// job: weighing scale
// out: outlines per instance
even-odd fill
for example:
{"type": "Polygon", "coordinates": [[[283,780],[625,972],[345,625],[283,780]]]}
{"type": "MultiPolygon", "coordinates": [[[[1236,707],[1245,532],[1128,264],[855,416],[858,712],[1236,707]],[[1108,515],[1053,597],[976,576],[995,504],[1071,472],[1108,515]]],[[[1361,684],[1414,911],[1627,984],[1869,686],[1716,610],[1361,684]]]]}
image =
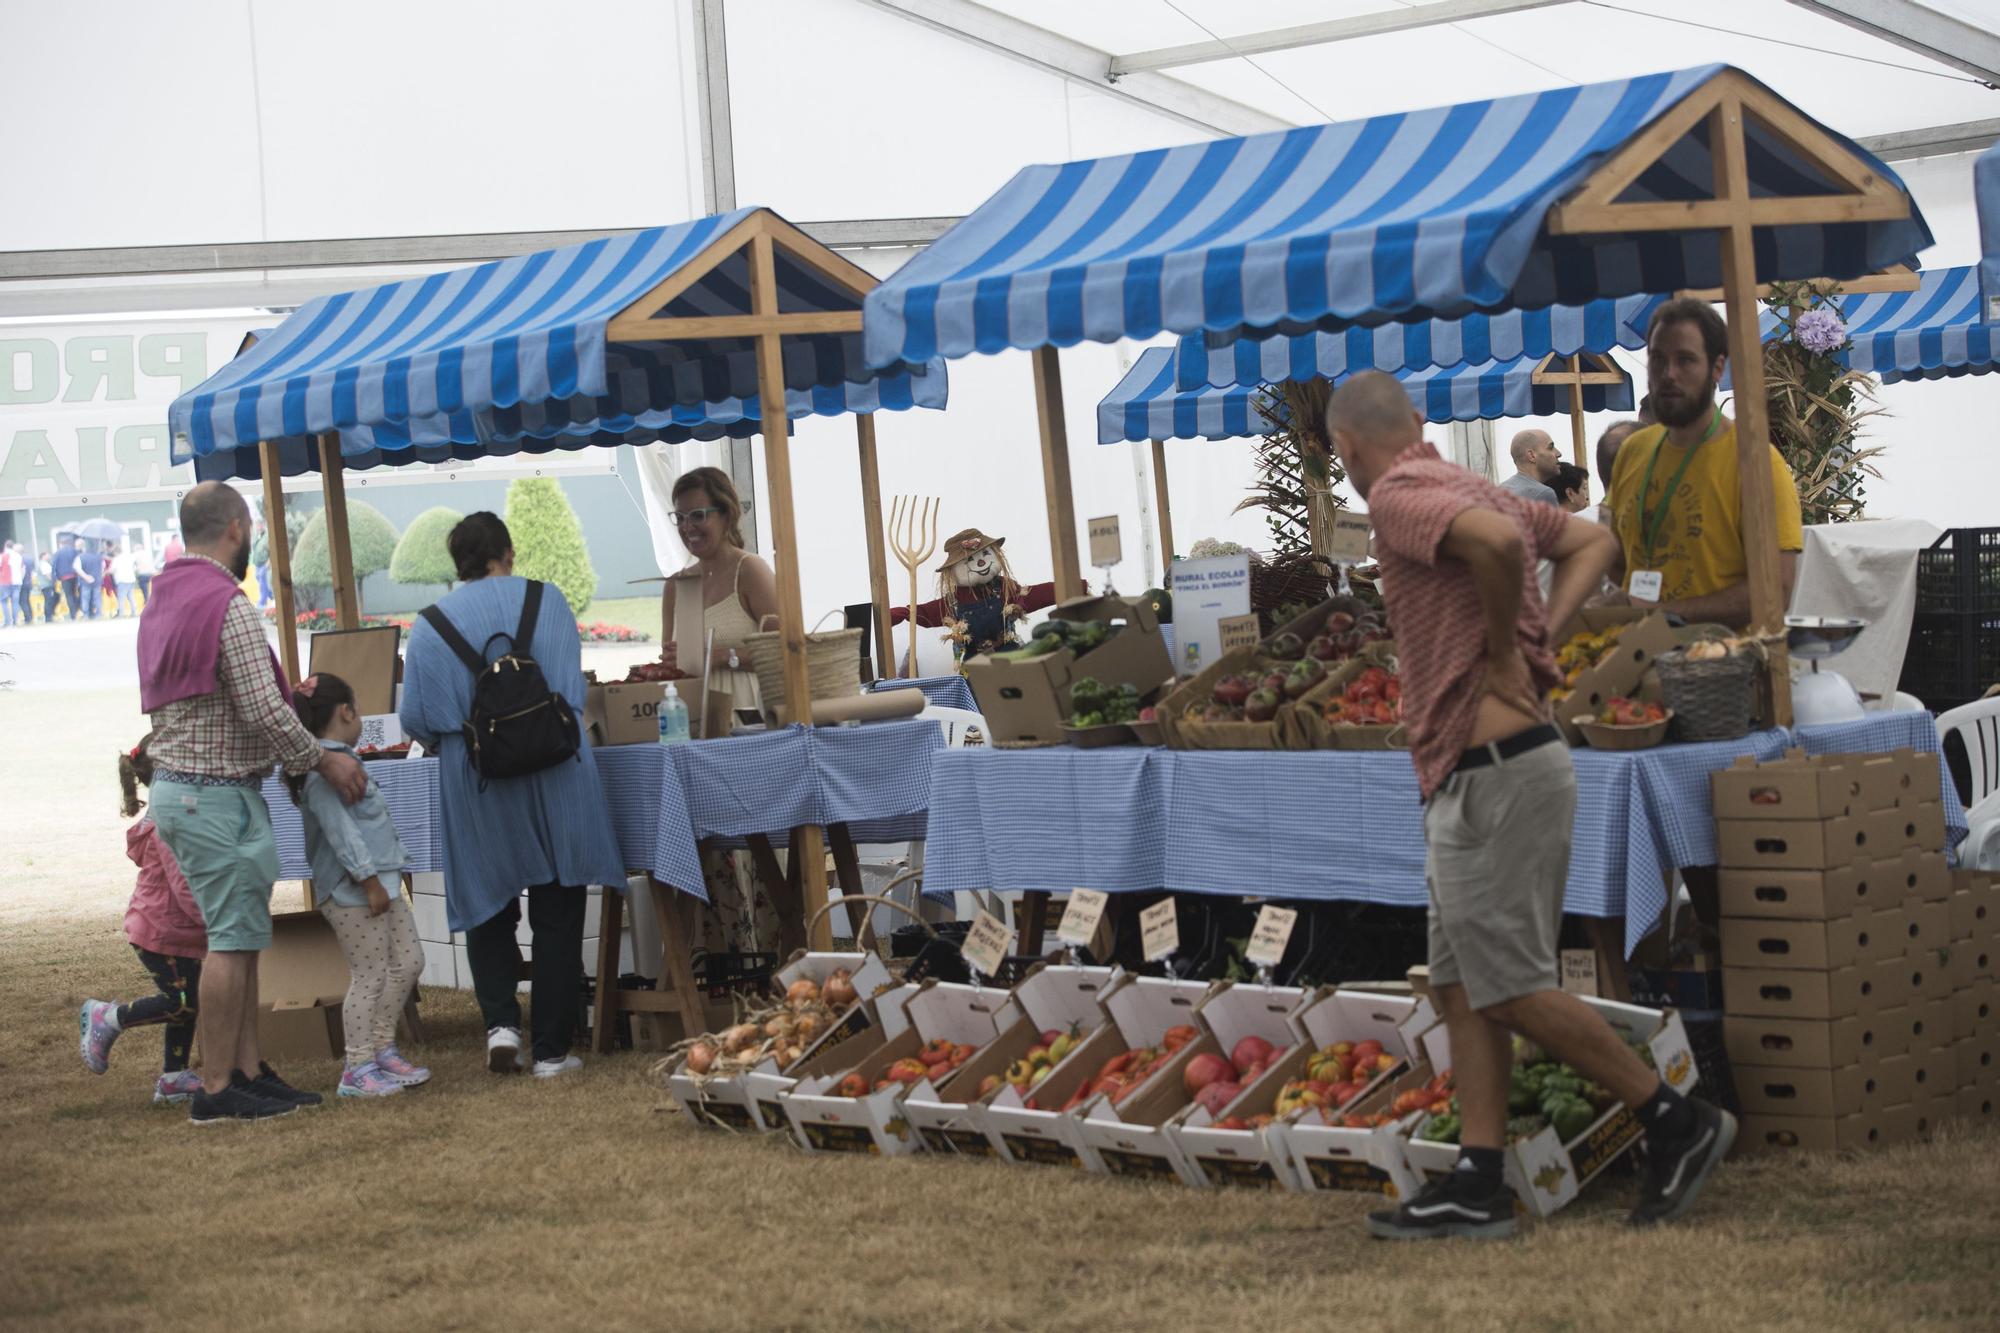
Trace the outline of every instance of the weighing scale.
{"type": "Polygon", "coordinates": [[[1861,720],[1867,716],[1861,697],[1849,681],[1837,672],[1821,669],[1821,661],[1845,651],[1870,622],[1854,618],[1810,616],[1787,616],[1785,620],[1790,655],[1810,662],[1810,669],[1792,681],[1792,702],[1795,725],[1802,726],[1861,720]]]}

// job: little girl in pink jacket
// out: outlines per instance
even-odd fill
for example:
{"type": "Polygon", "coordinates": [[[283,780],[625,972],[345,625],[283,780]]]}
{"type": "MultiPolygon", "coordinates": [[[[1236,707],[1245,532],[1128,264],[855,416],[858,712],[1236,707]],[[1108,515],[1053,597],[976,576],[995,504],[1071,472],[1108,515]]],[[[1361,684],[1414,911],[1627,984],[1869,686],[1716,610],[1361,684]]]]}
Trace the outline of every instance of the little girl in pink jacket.
{"type": "MultiPolygon", "coordinates": [[[[152,1096],[156,1104],[184,1102],[200,1088],[200,1080],[189,1067],[195,1027],[201,965],[207,953],[206,926],[177,863],[149,818],[139,819],[126,830],[127,855],[139,871],[123,925],[129,940],[159,991],[124,1005],[87,999],[80,1009],[80,1054],[93,1073],[106,1073],[110,1049],[117,1037],[128,1028],[157,1024],[164,1027],[163,1069],[152,1096]]],[[[144,808],[137,794],[138,784],[150,785],[153,767],[145,748],[150,735],[118,760],[124,813],[129,819],[144,808]]]]}

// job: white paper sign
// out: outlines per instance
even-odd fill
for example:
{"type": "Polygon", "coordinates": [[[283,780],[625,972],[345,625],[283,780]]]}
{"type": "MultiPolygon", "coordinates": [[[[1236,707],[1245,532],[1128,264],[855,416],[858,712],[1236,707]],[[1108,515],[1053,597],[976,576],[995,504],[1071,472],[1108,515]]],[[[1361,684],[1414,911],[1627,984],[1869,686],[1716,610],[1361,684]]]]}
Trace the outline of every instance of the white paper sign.
{"type": "Polygon", "coordinates": [[[1140,913],[1143,957],[1150,962],[1165,958],[1176,951],[1179,943],[1177,913],[1174,899],[1169,897],[1140,913]]]}
{"type": "Polygon", "coordinates": [[[976,971],[987,976],[995,975],[1011,950],[1013,934],[1001,920],[982,910],[977,915],[962,947],[962,953],[969,965],[976,971]]]}
{"type": "Polygon", "coordinates": [[[1281,962],[1297,919],[1297,910],[1267,904],[1261,908],[1246,950],[1246,958],[1251,964],[1261,967],[1275,967],[1281,962]]]}
{"type": "Polygon", "coordinates": [[[1335,511],[1328,537],[1329,555],[1337,562],[1359,563],[1367,560],[1370,554],[1371,522],[1365,513],[1342,509],[1335,511]]]}
{"type": "Polygon", "coordinates": [[[1634,602],[1647,603],[1657,603],[1660,599],[1663,589],[1663,572],[1655,570],[1641,570],[1632,572],[1627,593],[1634,602]]]}
{"type": "Polygon", "coordinates": [[[1087,527],[1091,564],[1096,567],[1107,568],[1117,565],[1122,559],[1122,545],[1119,517],[1114,515],[1087,520],[1087,527]]]}
{"type": "Polygon", "coordinates": [[[1218,650],[1223,653],[1239,647],[1254,647],[1262,638],[1259,618],[1254,614],[1228,617],[1217,622],[1218,650]]]}
{"type": "Polygon", "coordinates": [[[1095,936],[1108,903],[1108,894],[1090,889],[1075,889],[1070,894],[1057,929],[1057,937],[1063,943],[1080,947],[1089,945],[1095,936]]]}
{"type": "Polygon", "coordinates": [[[1220,621],[1250,614],[1250,562],[1248,554],[1197,560],[1174,561],[1171,567],[1171,589],[1174,601],[1174,629],[1177,654],[1176,670],[1184,675],[1195,674],[1222,654],[1220,621]]]}
{"type": "Polygon", "coordinates": [[[1599,997],[1599,991],[1595,952],[1587,949],[1568,949],[1560,952],[1560,989],[1572,995],[1599,997]]]}

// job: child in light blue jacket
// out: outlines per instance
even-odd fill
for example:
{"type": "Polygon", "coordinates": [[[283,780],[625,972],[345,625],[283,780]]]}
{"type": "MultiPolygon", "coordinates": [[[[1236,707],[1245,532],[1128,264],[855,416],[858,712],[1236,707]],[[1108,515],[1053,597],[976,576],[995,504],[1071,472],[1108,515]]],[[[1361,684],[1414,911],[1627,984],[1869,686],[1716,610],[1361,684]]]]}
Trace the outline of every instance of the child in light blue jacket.
{"type": "MultiPolygon", "coordinates": [[[[337,1093],[345,1097],[378,1097],[396,1094],[429,1080],[429,1071],[404,1060],[394,1043],[397,1018],[421,972],[424,959],[414,919],[400,889],[400,873],[409,863],[386,803],[371,776],[364,798],[349,807],[317,772],[285,779],[300,810],[306,853],[311,866],[317,907],[334,929],[351,971],[343,1009],[347,1062],[337,1093]]],[[[294,689],[294,707],[303,724],[330,749],[351,750],[363,730],[351,685],[328,672],[304,680],[294,689]]]]}

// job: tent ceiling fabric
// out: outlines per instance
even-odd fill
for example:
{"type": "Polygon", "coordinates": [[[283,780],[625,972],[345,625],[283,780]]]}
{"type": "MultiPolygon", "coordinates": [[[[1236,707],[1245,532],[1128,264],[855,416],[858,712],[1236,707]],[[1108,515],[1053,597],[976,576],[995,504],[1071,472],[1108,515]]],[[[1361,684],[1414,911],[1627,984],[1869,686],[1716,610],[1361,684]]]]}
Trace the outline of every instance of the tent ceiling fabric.
{"type": "MultiPolygon", "coordinates": [[[[388,428],[398,444],[493,445],[591,435],[652,439],[648,416],[701,405],[758,395],[754,343],[743,337],[624,344],[606,341],[610,322],[759,210],[744,210],[313,300],[170,408],[174,461],[337,429],[345,438],[358,428],[388,428]]],[[[861,363],[859,333],[786,337],[785,376],[787,391],[822,390],[844,403],[844,388],[884,378],[861,363]]],[[[716,265],[653,316],[747,315],[751,308],[745,264],[737,254],[716,265]]],[[[855,311],[859,299],[778,247],[775,265],[781,312],[855,311]]],[[[867,396],[878,407],[942,406],[945,391],[943,366],[890,366],[890,382],[867,396]]],[[[356,437],[362,454],[377,447],[356,437]]]]}
{"type": "MultiPolygon", "coordinates": [[[[1148,348],[1098,407],[1099,444],[1172,439],[1228,439],[1263,435],[1269,427],[1257,403],[1269,400],[1269,389],[1255,383],[1180,389],[1175,368],[1175,348],[1148,348]]],[[[1533,384],[1533,376],[1541,357],[1524,357],[1508,361],[1410,368],[1395,371],[1415,407],[1434,423],[1555,415],[1569,410],[1568,386],[1533,384]]],[[[1634,405],[1633,383],[1623,373],[1620,385],[1585,385],[1583,391],[1586,411],[1630,411],[1634,405]]]]}
{"type": "Polygon", "coordinates": [[[1223,332],[1182,338],[1175,349],[1177,385],[1184,389],[1251,385],[1318,375],[1336,379],[1361,369],[1389,371],[1532,358],[1645,347],[1646,319],[1663,298],[1640,295],[1591,301],[1579,306],[1560,306],[1347,329],[1337,332],[1309,332],[1252,339],[1233,339],[1223,332]]]}
{"type": "MultiPolygon", "coordinates": [[[[1320,327],[1444,317],[1721,284],[1719,246],[1713,230],[1628,234],[1548,235],[1543,218],[1617,150],[1729,67],[1716,66],[1026,170],[865,298],[867,358],[876,366],[1016,348],[1301,324],[1320,327]]],[[[1915,210],[1902,220],[1760,227],[1756,234],[1757,280],[1852,276],[1914,258],[1932,239],[1915,210]]],[[[1683,201],[1709,197],[1713,171],[1703,122],[1637,178],[1620,202],[1683,201]]],[[[1754,118],[1746,127],[1751,188],[1756,196],[1834,194],[1835,186],[1754,118]]],[[[1900,193],[1901,179],[1847,139],[1826,131],[1900,193]]]]}

